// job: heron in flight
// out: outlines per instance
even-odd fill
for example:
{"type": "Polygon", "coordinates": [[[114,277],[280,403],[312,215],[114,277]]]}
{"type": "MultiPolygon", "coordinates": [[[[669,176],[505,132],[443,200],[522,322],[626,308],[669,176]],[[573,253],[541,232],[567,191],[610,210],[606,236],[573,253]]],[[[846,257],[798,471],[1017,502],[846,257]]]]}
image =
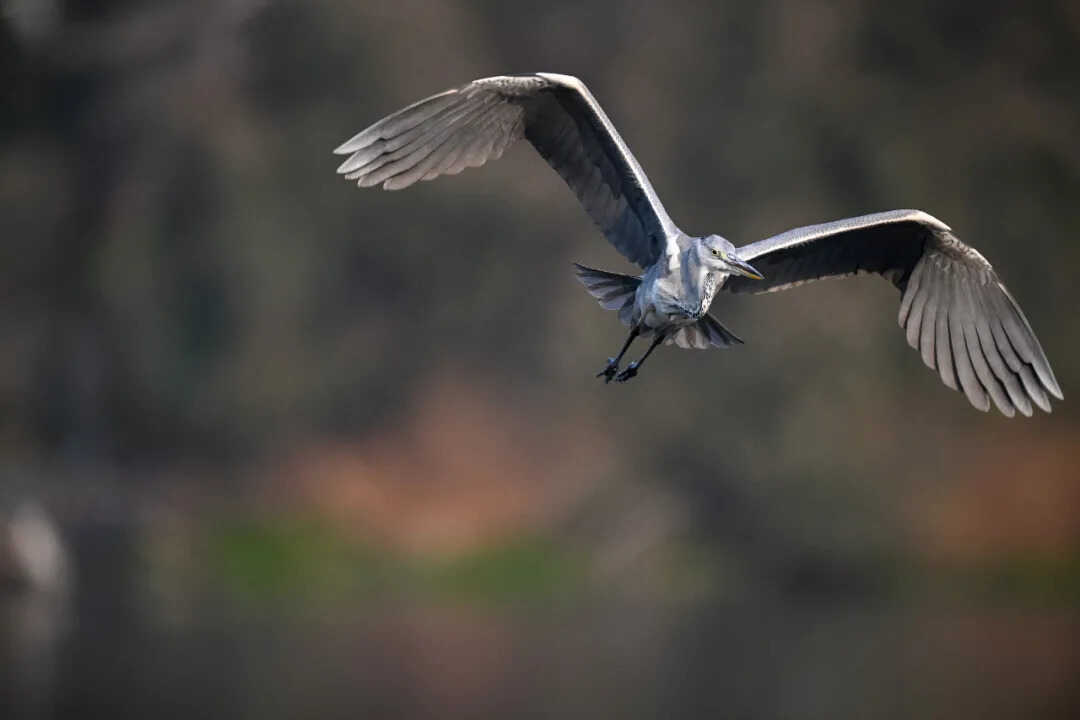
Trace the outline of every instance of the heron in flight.
{"type": "Polygon", "coordinates": [[[635,276],[576,266],[579,279],[604,308],[615,310],[630,331],[622,348],[596,376],[622,383],[636,376],[649,355],[661,342],[687,348],[729,347],[743,342],[708,312],[717,293],[760,293],[786,289],[820,278],[875,272],[892,282],[901,292],[899,322],[910,344],[951,389],[961,389],[973,406],[986,412],[992,401],[1006,416],[1033,414],[1033,405],[1050,412],[1049,396],[1064,398],[1039,342],[1019,306],[981,253],[961,242],[946,224],[919,210],[895,210],[799,228],[737,248],[721,235],[691,236],[679,229],[668,215],[643,170],[589,90],[575,77],[546,73],[483,78],[423,99],[373,124],[338,147],[334,153],[348,156],[337,171],[363,188],[378,185],[391,191],[498,158],[513,141],[524,136],[569,186],[611,245],[644,271],[635,276]],[[620,370],[621,361],[637,337],[652,337],[645,354],[620,370]]]}

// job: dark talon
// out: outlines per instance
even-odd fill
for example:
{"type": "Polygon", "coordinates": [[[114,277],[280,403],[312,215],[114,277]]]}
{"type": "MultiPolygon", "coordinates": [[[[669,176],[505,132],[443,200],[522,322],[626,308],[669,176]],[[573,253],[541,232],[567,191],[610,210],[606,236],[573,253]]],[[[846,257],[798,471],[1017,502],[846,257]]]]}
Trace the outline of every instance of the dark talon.
{"type": "Polygon", "coordinates": [[[596,374],[596,377],[601,377],[602,375],[605,379],[605,383],[609,383],[615,376],[618,369],[617,358],[608,358],[608,363],[603,370],[596,374]]]}
{"type": "Polygon", "coordinates": [[[616,382],[623,383],[636,376],[640,362],[635,361],[630,363],[623,371],[619,372],[615,379],[616,382]]]}

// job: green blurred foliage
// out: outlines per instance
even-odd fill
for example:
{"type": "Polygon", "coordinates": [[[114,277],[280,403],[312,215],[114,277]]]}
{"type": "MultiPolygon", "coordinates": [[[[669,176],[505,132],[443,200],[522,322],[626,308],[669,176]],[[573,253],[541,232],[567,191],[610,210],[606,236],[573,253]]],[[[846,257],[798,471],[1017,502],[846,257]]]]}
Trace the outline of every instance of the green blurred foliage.
{"type": "Polygon", "coordinates": [[[417,556],[374,545],[362,538],[350,537],[316,519],[303,523],[289,516],[280,520],[252,520],[211,529],[198,543],[200,557],[210,559],[199,581],[222,588],[257,607],[266,603],[285,603],[304,609],[364,602],[386,603],[389,599],[440,604],[445,602],[501,606],[547,606],[582,590],[585,576],[580,553],[553,544],[549,538],[514,537],[511,541],[448,557],[417,556]]]}

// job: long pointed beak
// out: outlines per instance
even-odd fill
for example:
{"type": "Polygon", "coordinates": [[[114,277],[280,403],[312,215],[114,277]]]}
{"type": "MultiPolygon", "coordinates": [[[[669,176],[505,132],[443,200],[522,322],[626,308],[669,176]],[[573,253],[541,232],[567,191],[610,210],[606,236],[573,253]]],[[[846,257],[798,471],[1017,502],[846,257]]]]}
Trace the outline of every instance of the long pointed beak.
{"type": "Polygon", "coordinates": [[[741,275],[754,280],[763,280],[764,276],[748,263],[736,257],[729,257],[727,262],[741,275]]]}

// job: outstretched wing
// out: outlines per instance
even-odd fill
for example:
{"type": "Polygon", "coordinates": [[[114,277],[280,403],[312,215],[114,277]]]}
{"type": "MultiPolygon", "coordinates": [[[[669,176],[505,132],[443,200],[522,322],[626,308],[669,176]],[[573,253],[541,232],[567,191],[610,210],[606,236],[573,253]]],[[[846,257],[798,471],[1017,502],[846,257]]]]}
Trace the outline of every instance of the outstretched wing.
{"type": "Polygon", "coordinates": [[[851,275],[861,271],[879,273],[893,282],[902,293],[898,324],[906,330],[908,344],[920,351],[925,365],[938,371],[946,386],[962,389],[973,406],[988,411],[991,398],[1002,413],[1011,417],[1018,408],[1024,415],[1032,414],[1032,402],[1049,413],[1048,393],[1061,400],[1063,395],[1038,340],[1020,308],[987,261],[977,251],[958,240],[944,223],[919,210],[897,210],[796,229],[740,248],[739,257],[751,263],[766,277],[762,282],[731,276],[721,288],[730,292],[766,292],[785,289],[820,278],[851,275]]]}
{"type": "Polygon", "coordinates": [[[666,253],[677,251],[680,233],[666,212],[642,169],[586,86],[575,77],[545,73],[491,77],[477,80],[417,102],[381,120],[338,147],[335,153],[349,156],[337,171],[364,188],[379,184],[391,191],[445,174],[455,174],[498,157],[515,139],[524,136],[563,178],[609,241],[628,259],[647,268],[666,253]]]}

